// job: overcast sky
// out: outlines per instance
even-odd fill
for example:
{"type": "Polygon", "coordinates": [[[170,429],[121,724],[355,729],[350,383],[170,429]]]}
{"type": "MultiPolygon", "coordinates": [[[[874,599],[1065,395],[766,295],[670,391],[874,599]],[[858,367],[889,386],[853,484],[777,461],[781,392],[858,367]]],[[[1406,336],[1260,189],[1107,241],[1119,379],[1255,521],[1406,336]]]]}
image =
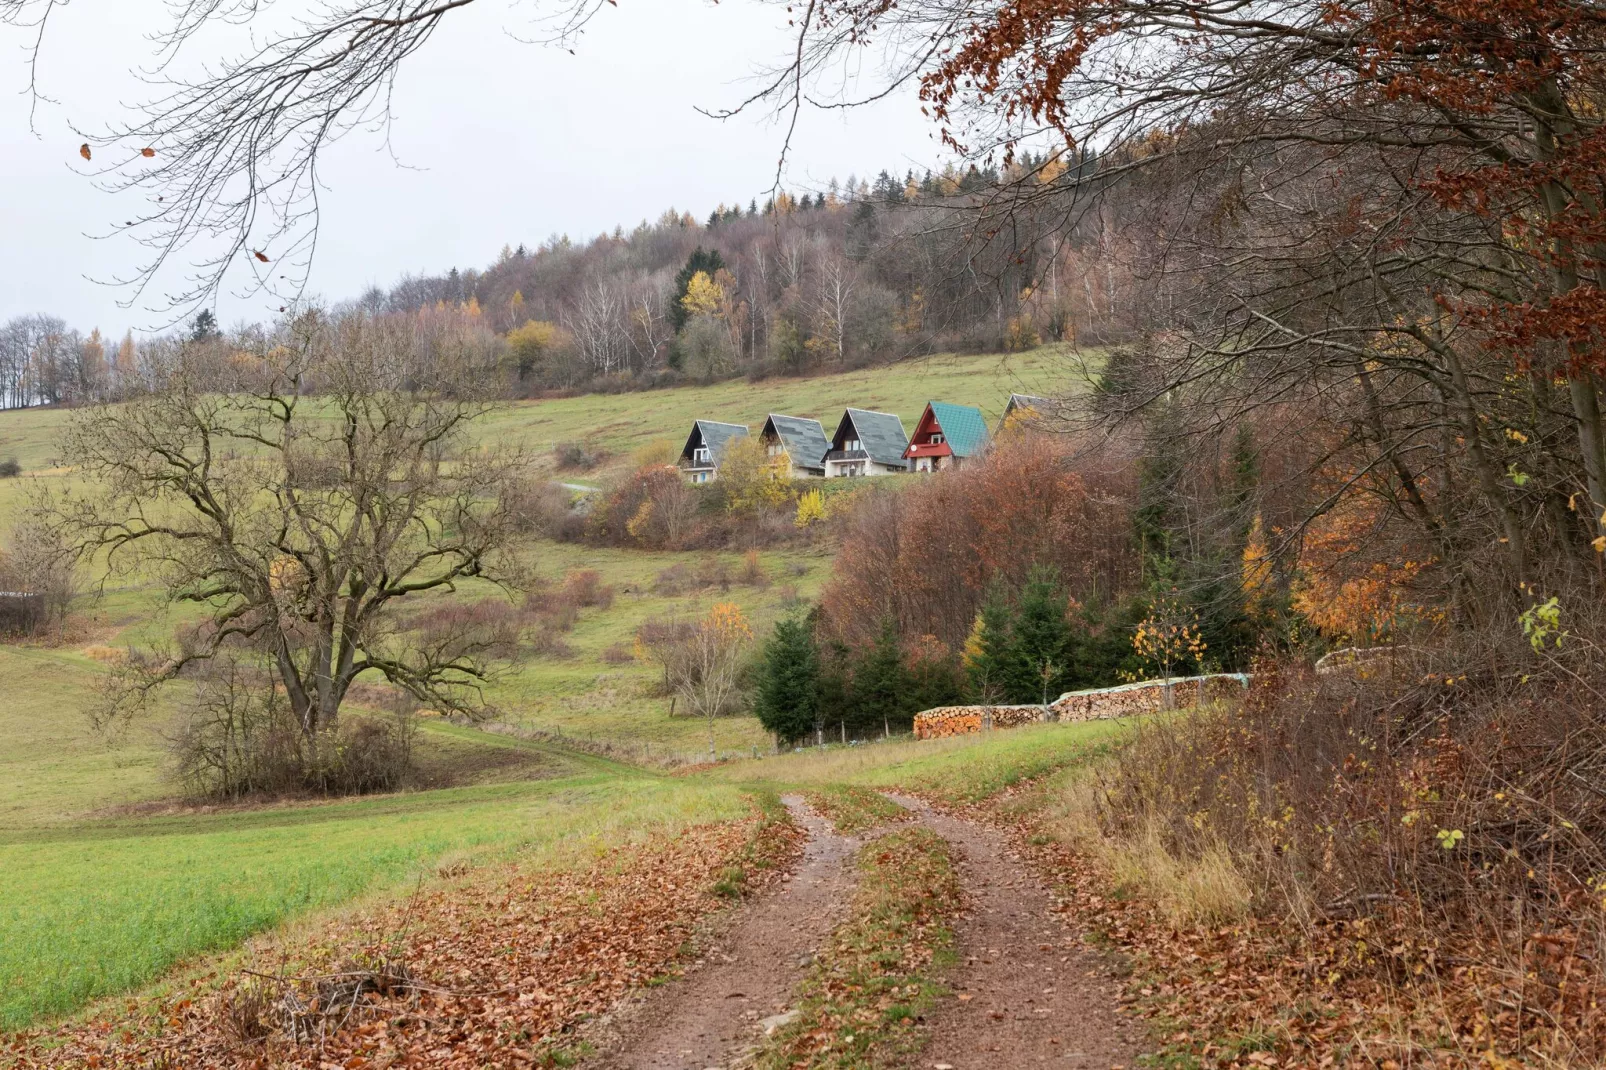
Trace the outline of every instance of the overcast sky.
{"type": "MultiPolygon", "coordinates": [[[[579,239],[655,217],[671,205],[703,217],[719,202],[760,198],[772,181],[783,132],[763,115],[716,122],[694,109],[732,104],[750,91],[756,67],[785,53],[787,41],[782,8],[733,0],[622,0],[601,12],[572,56],[565,50],[519,42],[514,35],[532,36],[528,10],[506,0],[483,0],[452,16],[401,72],[391,141],[397,164],[375,135],[353,134],[324,161],[323,229],[310,289],[333,299],[354,296],[371,283],[387,285],[405,273],[486,266],[505,244],[535,244],[558,232],[579,239]]],[[[164,0],[81,0],[55,12],[41,70],[41,88],[57,102],[40,105],[30,132],[22,33],[0,29],[0,172],[4,177],[0,232],[0,317],[43,311],[109,334],[161,325],[149,309],[118,307],[126,293],[91,281],[129,272],[138,261],[137,250],[123,240],[92,238],[117,218],[116,205],[74,170],[80,129],[101,129],[142,91],[128,72],[151,55],[143,35],[161,23],[164,0]]],[[[934,131],[911,94],[900,94],[866,109],[805,113],[787,173],[789,187],[821,187],[832,177],[930,165],[940,159],[934,131]]],[[[267,317],[271,301],[223,296],[218,307],[224,323],[267,317]]]]}

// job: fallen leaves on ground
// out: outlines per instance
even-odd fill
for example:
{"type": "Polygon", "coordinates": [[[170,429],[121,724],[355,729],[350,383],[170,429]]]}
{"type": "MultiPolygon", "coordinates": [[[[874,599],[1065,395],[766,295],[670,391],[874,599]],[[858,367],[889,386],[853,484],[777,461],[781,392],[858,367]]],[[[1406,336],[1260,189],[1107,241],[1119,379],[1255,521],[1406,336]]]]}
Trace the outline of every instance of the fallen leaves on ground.
{"type": "Polygon", "coordinates": [[[757,1055],[754,1065],[762,1070],[857,1070],[892,1065],[915,1049],[919,1041],[918,1022],[940,992],[935,975],[954,945],[954,924],[963,908],[964,897],[950,844],[928,828],[914,827],[890,833],[863,845],[856,860],[860,875],[850,918],[836,929],[805,982],[796,1020],[779,1030],[757,1055]]]}
{"type": "Polygon", "coordinates": [[[274,963],[259,953],[254,972],[199,976],[167,996],[128,1000],[121,1013],[13,1036],[0,1051],[19,1067],[304,1068],[354,1070],[425,1067],[434,1069],[543,1066],[580,1023],[609,1011],[628,991],[672,972],[700,920],[726,900],[768,882],[801,851],[801,832],[775,811],[741,822],[700,826],[610,849],[592,863],[557,871],[534,871],[514,865],[479,872],[355,918],[337,918],[274,963]],[[287,1022],[309,1039],[289,1040],[287,1022]]]}
{"type": "Polygon", "coordinates": [[[1124,893],[1096,864],[1054,837],[1043,816],[1039,786],[1012,789],[985,805],[965,809],[966,816],[995,823],[1006,831],[1017,849],[1053,881],[1072,927],[1118,950],[1131,970],[1121,985],[1122,1008],[1150,1021],[1165,1064],[1247,1068],[1362,1066],[1390,1069],[1598,1065],[1606,1047],[1606,1021],[1583,949],[1572,946],[1565,933],[1548,934],[1526,951],[1527,981],[1498,966],[1497,949],[1443,943],[1414,919],[1384,917],[1294,921],[1288,918],[1252,918],[1220,927],[1182,928],[1169,923],[1152,903],[1124,893]],[[1525,993],[1529,1025],[1519,1042],[1517,1009],[1525,993]]]}

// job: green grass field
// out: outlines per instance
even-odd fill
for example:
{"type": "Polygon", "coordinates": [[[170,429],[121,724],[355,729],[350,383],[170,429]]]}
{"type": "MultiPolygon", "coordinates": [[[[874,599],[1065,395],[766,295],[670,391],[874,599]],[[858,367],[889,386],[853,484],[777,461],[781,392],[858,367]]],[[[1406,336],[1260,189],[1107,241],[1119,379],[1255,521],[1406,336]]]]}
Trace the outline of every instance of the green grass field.
{"type": "MultiPolygon", "coordinates": [[[[694,777],[680,777],[466,728],[431,723],[423,741],[424,764],[485,766],[457,787],[348,801],[200,811],[170,805],[163,773],[165,733],[182,688],[173,688],[163,707],[112,742],[91,734],[85,712],[105,678],[105,659],[120,648],[166,638],[184,613],[166,609],[156,586],[124,582],[84,598],[67,635],[54,642],[0,646],[0,676],[8,683],[0,711],[0,1009],[0,1028],[15,1028],[148,983],[189,959],[235,946],[249,935],[369,894],[396,894],[447,855],[486,859],[509,855],[552,861],[649,830],[744,815],[752,788],[834,783],[939,789],[959,798],[989,794],[1020,776],[1082,760],[1110,729],[1070,728],[993,735],[983,740],[845,748],[730,763],[694,777]],[[529,750],[515,763],[489,750],[529,750]]],[[[667,595],[653,592],[657,577],[672,566],[741,568],[739,554],[630,552],[542,542],[533,551],[537,573],[556,582],[575,569],[597,569],[616,592],[610,608],[585,609],[565,639],[571,654],[524,659],[486,694],[503,723],[577,742],[627,744],[657,763],[706,757],[708,725],[670,714],[649,666],[621,658],[640,622],[652,616],[693,616],[715,599],[737,601],[762,632],[779,614],[816,596],[831,571],[827,552],[804,549],[761,554],[768,583],[667,595]]],[[[1011,356],[943,357],[841,375],[516,403],[497,408],[480,429],[488,440],[524,443],[547,459],[553,443],[580,440],[611,455],[606,464],[574,481],[605,484],[628,467],[630,451],[657,440],[680,442],[697,416],[757,424],[771,411],[818,416],[829,425],[847,404],[896,411],[910,427],[928,398],[975,402],[995,416],[1011,392],[1064,390],[1073,364],[1051,349],[1011,356]]],[[[32,488],[72,478],[57,464],[56,436],[72,414],[58,411],[0,412],[0,458],[17,457],[26,474],[0,483],[0,533],[23,507],[32,488]]],[[[715,745],[722,756],[763,753],[770,743],[753,718],[716,720],[715,745]]]]}

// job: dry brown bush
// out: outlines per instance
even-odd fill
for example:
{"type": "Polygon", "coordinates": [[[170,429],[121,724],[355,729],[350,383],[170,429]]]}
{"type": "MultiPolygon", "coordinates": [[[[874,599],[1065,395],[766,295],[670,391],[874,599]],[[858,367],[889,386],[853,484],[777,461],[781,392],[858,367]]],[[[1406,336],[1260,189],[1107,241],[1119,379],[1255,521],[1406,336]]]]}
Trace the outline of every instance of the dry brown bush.
{"type": "Polygon", "coordinates": [[[1404,648],[1346,671],[1320,674],[1296,659],[1263,662],[1246,701],[1148,722],[1073,810],[1092,820],[1091,841],[1124,880],[1152,895],[1176,921],[1207,923],[1250,912],[1303,938],[1317,955],[1340,930],[1366,933],[1366,954],[1346,956],[1345,970],[1365,975],[1460,1023],[1486,1016],[1514,1052],[1530,1044],[1569,1065],[1597,1064],[1606,1053],[1606,1021],[1598,1006],[1606,986],[1606,744],[1606,658],[1597,642],[1575,634],[1538,654],[1508,632],[1504,637],[1464,632],[1430,647],[1404,648]]]}

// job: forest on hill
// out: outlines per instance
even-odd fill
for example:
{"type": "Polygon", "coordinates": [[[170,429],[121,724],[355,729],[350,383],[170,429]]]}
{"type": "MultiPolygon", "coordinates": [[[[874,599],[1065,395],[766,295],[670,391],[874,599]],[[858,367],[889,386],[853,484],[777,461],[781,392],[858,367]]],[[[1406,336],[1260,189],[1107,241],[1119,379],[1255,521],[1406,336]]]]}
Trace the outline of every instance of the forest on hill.
{"type": "MultiPolygon", "coordinates": [[[[1027,155],[1005,169],[972,166],[898,177],[883,169],[873,181],[852,178],[819,191],[718,206],[704,219],[671,208],[654,221],[580,241],[556,235],[534,247],[508,245],[492,265],[414,276],[333,305],[333,313],[364,313],[403,323],[412,339],[410,359],[425,365],[471,349],[474,363],[496,365],[507,397],[588,390],[613,391],[725,379],[849,370],[937,352],[1015,352],[1052,340],[1098,344],[1131,337],[1142,321],[1130,265],[1115,228],[1094,216],[1067,232],[1050,195],[1098,166],[1092,154],[1079,154],[1069,168],[1063,158],[1027,155]],[[977,243],[978,226],[996,235],[977,243]]],[[[215,315],[204,309],[193,322],[163,338],[111,341],[47,315],[21,315],[0,326],[0,405],[71,404],[125,396],[150,382],[150,369],[179,345],[222,338],[215,315]]]]}

